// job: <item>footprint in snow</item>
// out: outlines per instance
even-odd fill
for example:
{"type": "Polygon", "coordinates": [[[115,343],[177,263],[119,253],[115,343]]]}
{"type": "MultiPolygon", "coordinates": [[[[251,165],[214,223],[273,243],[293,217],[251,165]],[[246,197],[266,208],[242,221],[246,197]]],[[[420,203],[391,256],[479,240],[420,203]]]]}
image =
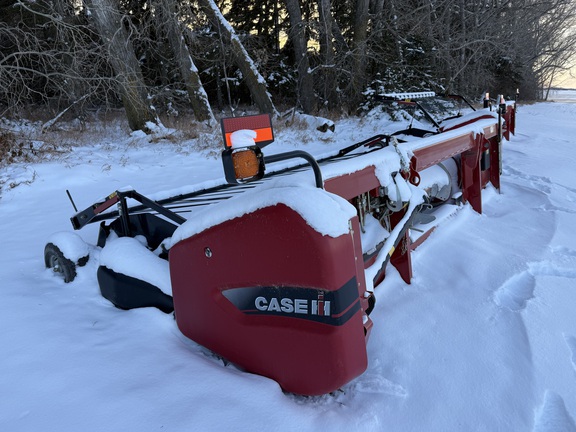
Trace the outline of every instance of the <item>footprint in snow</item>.
{"type": "Polygon", "coordinates": [[[358,379],[354,384],[354,388],[358,393],[379,394],[386,394],[392,396],[404,398],[407,396],[407,391],[400,385],[388,380],[380,375],[374,374],[365,374],[358,379]]]}
{"type": "Polygon", "coordinates": [[[515,311],[519,311],[525,308],[527,303],[533,296],[535,285],[535,277],[528,271],[524,271],[514,275],[506,281],[496,291],[494,295],[494,300],[497,305],[515,311]]]}
{"type": "Polygon", "coordinates": [[[576,210],[566,207],[562,207],[556,206],[550,203],[543,205],[540,208],[546,211],[551,212],[561,212],[569,214],[576,214],[576,210]]]}
{"type": "Polygon", "coordinates": [[[566,263],[559,265],[555,262],[547,261],[538,262],[529,264],[529,271],[532,275],[539,276],[552,276],[572,279],[576,278],[576,268],[569,263],[574,260],[572,256],[558,254],[558,261],[565,259],[566,263]]]}
{"type": "Polygon", "coordinates": [[[576,424],[568,412],[565,406],[564,401],[561,396],[548,390],[545,394],[543,404],[536,414],[533,432],[576,432],[576,424]]]}
{"type": "Polygon", "coordinates": [[[547,177],[534,175],[525,173],[512,167],[505,167],[504,170],[505,174],[509,175],[526,180],[532,182],[536,186],[542,188],[541,190],[547,193],[551,192],[547,186],[553,184],[550,178],[547,177]]]}
{"type": "MultiPolygon", "coordinates": [[[[506,167],[503,174],[529,181],[534,188],[548,195],[552,194],[552,188],[565,189],[565,196],[568,201],[572,202],[576,202],[576,189],[559,183],[554,183],[551,179],[547,177],[528,174],[511,167],[506,167]]],[[[571,209],[558,208],[557,210],[568,211],[571,209]]]]}
{"type": "MultiPolygon", "coordinates": [[[[535,280],[535,276],[549,276],[576,279],[576,269],[571,265],[559,265],[555,262],[549,261],[541,261],[528,264],[528,269],[514,275],[504,282],[494,293],[494,301],[498,306],[506,308],[513,311],[519,311],[524,309],[530,299],[534,298],[535,280]]],[[[576,255],[576,251],[562,247],[553,251],[558,257],[558,261],[564,260],[571,261],[576,255]]]]}
{"type": "Polygon", "coordinates": [[[566,257],[576,257],[576,250],[563,246],[560,246],[552,248],[552,252],[557,255],[560,255],[566,257]]]}
{"type": "Polygon", "coordinates": [[[571,353],[571,362],[575,372],[576,372],[576,337],[572,336],[564,335],[566,343],[571,353]]]}

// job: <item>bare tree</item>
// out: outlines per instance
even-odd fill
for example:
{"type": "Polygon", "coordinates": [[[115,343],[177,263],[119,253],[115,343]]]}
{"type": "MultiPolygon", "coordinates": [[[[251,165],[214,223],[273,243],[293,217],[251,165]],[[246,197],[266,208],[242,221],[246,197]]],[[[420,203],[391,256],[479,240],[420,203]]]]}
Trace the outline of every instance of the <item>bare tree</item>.
{"type": "Polygon", "coordinates": [[[6,10],[2,8],[0,24],[0,103],[6,104],[14,114],[19,107],[27,107],[32,103],[49,105],[49,114],[52,109],[60,110],[73,108],[78,116],[83,111],[78,108],[90,98],[105,97],[112,85],[111,79],[99,75],[108,68],[100,45],[93,42],[97,36],[88,25],[81,10],[66,1],[62,1],[55,4],[39,1],[33,3],[12,1],[6,10]]]}
{"type": "Polygon", "coordinates": [[[108,59],[114,70],[125,109],[129,125],[132,130],[148,130],[147,122],[158,123],[157,119],[147,100],[147,91],[138,60],[137,60],[131,40],[123,24],[121,15],[114,0],[84,0],[102,40],[108,51],[108,59]]]}
{"type": "Polygon", "coordinates": [[[267,90],[266,82],[257,69],[233,28],[224,17],[218,7],[213,0],[200,0],[199,2],[212,24],[225,39],[229,44],[236,64],[241,72],[252,97],[261,112],[277,115],[276,109],[267,90]]]}
{"type": "MultiPolygon", "coordinates": [[[[249,96],[262,112],[276,113],[263,71],[274,75],[282,96],[295,97],[305,112],[314,112],[322,100],[322,108],[355,110],[369,84],[391,90],[427,89],[462,93],[474,96],[489,86],[506,95],[518,88],[529,97],[536,97],[553,83],[556,75],[574,62],[576,47],[576,3],[572,0],[318,0],[268,0],[246,6],[243,0],[227,0],[227,21],[213,0],[183,3],[176,0],[135,1],[131,0],[0,0],[0,102],[5,112],[17,113],[17,108],[36,104],[49,107],[50,115],[74,112],[81,115],[83,106],[111,106],[123,102],[132,129],[145,129],[148,121],[158,121],[149,101],[165,97],[177,103],[191,103],[196,116],[200,121],[214,122],[207,94],[220,102],[223,84],[229,85],[227,62],[230,57],[249,92],[249,96]],[[294,51],[294,67],[286,66],[289,48],[294,51]],[[293,70],[297,71],[297,85],[284,93],[292,81],[293,70]],[[280,35],[288,30],[289,43],[284,45],[280,35]],[[206,17],[217,32],[206,31],[206,17]],[[242,40],[234,29],[244,32],[242,40]],[[206,13],[197,14],[200,6],[206,13]],[[187,91],[180,92],[182,82],[187,91]]],[[[239,91],[239,98],[249,99],[239,91]]]]}
{"type": "Polygon", "coordinates": [[[349,104],[355,108],[361,100],[363,91],[366,84],[367,52],[367,46],[369,18],[369,0],[356,0],[356,5],[353,26],[352,44],[353,48],[351,55],[352,57],[350,73],[351,75],[350,85],[347,93],[349,104]]]}
{"type": "Polygon", "coordinates": [[[532,21],[534,50],[534,72],[543,91],[547,94],[555,76],[562,71],[567,69],[576,55],[576,3],[568,0],[554,0],[550,2],[537,2],[536,5],[540,19],[532,21]]]}
{"type": "Polygon", "coordinates": [[[319,24],[319,39],[320,51],[322,62],[322,82],[323,86],[322,93],[325,99],[328,109],[334,109],[339,105],[337,92],[336,63],[333,41],[333,20],[330,0],[318,0],[319,24]]]}
{"type": "Polygon", "coordinates": [[[285,0],[291,26],[289,36],[294,48],[294,55],[298,73],[298,87],[297,91],[298,99],[305,113],[311,113],[317,110],[317,103],[314,91],[313,78],[311,74],[307,48],[307,42],[305,34],[305,25],[302,19],[300,0],[285,0]]]}
{"type": "Polygon", "coordinates": [[[174,59],[178,65],[180,74],[185,84],[188,94],[195,116],[198,121],[206,121],[211,126],[217,123],[209,103],[208,96],[203,86],[197,69],[192,58],[180,27],[179,17],[174,0],[157,0],[157,14],[160,28],[164,28],[171,48],[174,54],[174,59]]]}

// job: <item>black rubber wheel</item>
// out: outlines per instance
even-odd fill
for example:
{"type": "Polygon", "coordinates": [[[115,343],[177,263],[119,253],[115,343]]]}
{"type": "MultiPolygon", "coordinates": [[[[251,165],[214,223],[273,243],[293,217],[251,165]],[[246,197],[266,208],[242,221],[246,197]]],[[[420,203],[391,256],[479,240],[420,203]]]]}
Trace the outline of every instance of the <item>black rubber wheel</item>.
{"type": "Polygon", "coordinates": [[[51,268],[54,272],[62,276],[65,283],[72,282],[76,276],[76,265],[72,261],[65,257],[59,248],[55,245],[49,242],[45,247],[44,254],[45,264],[47,268],[51,268]]]}

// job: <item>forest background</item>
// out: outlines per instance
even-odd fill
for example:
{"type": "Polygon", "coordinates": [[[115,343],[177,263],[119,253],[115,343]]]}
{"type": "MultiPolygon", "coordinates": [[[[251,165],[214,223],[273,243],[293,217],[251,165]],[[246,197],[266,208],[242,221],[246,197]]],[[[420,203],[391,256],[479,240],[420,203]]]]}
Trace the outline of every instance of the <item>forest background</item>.
{"type": "Polygon", "coordinates": [[[0,0],[0,118],[27,118],[33,110],[54,121],[64,116],[82,121],[95,113],[123,107],[130,129],[149,131],[150,125],[186,117],[214,127],[217,117],[234,115],[244,107],[276,115],[292,107],[304,113],[326,115],[357,115],[372,107],[378,94],[430,90],[441,94],[456,93],[477,100],[486,90],[512,98],[518,89],[524,100],[545,99],[556,78],[572,68],[576,46],[576,1],[568,0],[199,0],[0,0]]]}

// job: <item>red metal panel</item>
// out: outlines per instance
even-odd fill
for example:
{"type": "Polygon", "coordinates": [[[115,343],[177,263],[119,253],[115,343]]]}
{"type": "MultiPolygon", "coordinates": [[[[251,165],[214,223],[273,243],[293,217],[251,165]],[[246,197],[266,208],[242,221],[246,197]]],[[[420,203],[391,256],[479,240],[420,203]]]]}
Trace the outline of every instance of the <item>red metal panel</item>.
{"type": "Polygon", "coordinates": [[[109,197],[106,201],[100,204],[96,207],[93,210],[94,214],[98,214],[104,211],[120,201],[120,199],[117,194],[116,196],[115,194],[109,197]]]}
{"type": "Polygon", "coordinates": [[[515,110],[513,106],[508,105],[504,116],[504,119],[506,123],[506,127],[503,134],[506,140],[510,141],[510,134],[515,134],[515,110]]]}
{"type": "MultiPolygon", "coordinates": [[[[361,232],[359,221],[357,217],[355,217],[351,220],[352,232],[351,231],[354,250],[354,255],[359,259],[355,259],[358,290],[359,296],[361,300],[361,306],[363,311],[368,310],[369,305],[368,298],[364,295],[366,291],[366,287],[364,267],[365,264],[361,258],[363,256],[360,232],[361,232]]],[[[364,316],[364,326],[366,337],[366,341],[367,343],[373,324],[369,316],[364,316]]]]}
{"type": "MultiPolygon", "coordinates": [[[[409,285],[413,274],[412,271],[411,252],[410,245],[409,231],[407,230],[390,257],[390,262],[397,270],[404,281],[409,285]]],[[[389,217],[393,228],[400,223],[406,214],[406,208],[400,212],[394,213],[389,217]]]]}
{"type": "Polygon", "coordinates": [[[274,378],[286,391],[311,395],[334,391],[363,372],[367,365],[365,330],[359,296],[365,289],[362,273],[358,273],[358,261],[362,262],[362,254],[356,260],[353,233],[334,238],[317,233],[293,210],[281,203],[223,223],[176,244],[170,251],[170,267],[177,324],[183,334],[251,372],[274,378]],[[296,313],[295,304],[300,300],[299,307],[307,313],[296,313]],[[325,309],[327,300],[334,302],[325,309]],[[312,300],[304,298],[312,292],[312,300]]]}
{"type": "Polygon", "coordinates": [[[500,151],[497,137],[492,137],[494,138],[489,139],[490,145],[490,181],[497,190],[500,190],[500,168],[499,170],[500,162],[500,151]]]}
{"type": "Polygon", "coordinates": [[[477,118],[470,119],[459,124],[449,128],[443,129],[441,130],[444,132],[450,131],[464,126],[471,124],[480,120],[494,120],[494,116],[491,114],[483,114],[479,113],[477,118]]]}
{"type": "Polygon", "coordinates": [[[380,183],[375,174],[375,170],[374,166],[370,166],[358,171],[328,179],[324,183],[325,190],[338,195],[348,200],[350,200],[361,194],[380,187],[380,183]]]}
{"type": "Polygon", "coordinates": [[[484,136],[479,134],[473,142],[473,148],[461,154],[461,168],[462,190],[463,199],[471,204],[472,208],[478,213],[482,213],[482,199],[481,195],[482,187],[482,183],[480,161],[480,156],[482,144],[484,141],[484,136]]]}
{"type": "Polygon", "coordinates": [[[483,129],[483,133],[485,137],[485,138],[489,139],[498,135],[498,126],[496,120],[493,125],[486,127],[483,129]]]}
{"type": "Polygon", "coordinates": [[[396,268],[405,283],[410,284],[413,275],[412,271],[411,252],[410,244],[409,231],[406,231],[404,236],[393,253],[390,260],[391,264],[396,268]]]}
{"type": "Polygon", "coordinates": [[[415,171],[419,172],[429,167],[437,164],[451,157],[455,156],[473,148],[474,144],[473,133],[469,133],[467,134],[448,139],[414,151],[414,155],[411,162],[412,167],[415,171]]]}

